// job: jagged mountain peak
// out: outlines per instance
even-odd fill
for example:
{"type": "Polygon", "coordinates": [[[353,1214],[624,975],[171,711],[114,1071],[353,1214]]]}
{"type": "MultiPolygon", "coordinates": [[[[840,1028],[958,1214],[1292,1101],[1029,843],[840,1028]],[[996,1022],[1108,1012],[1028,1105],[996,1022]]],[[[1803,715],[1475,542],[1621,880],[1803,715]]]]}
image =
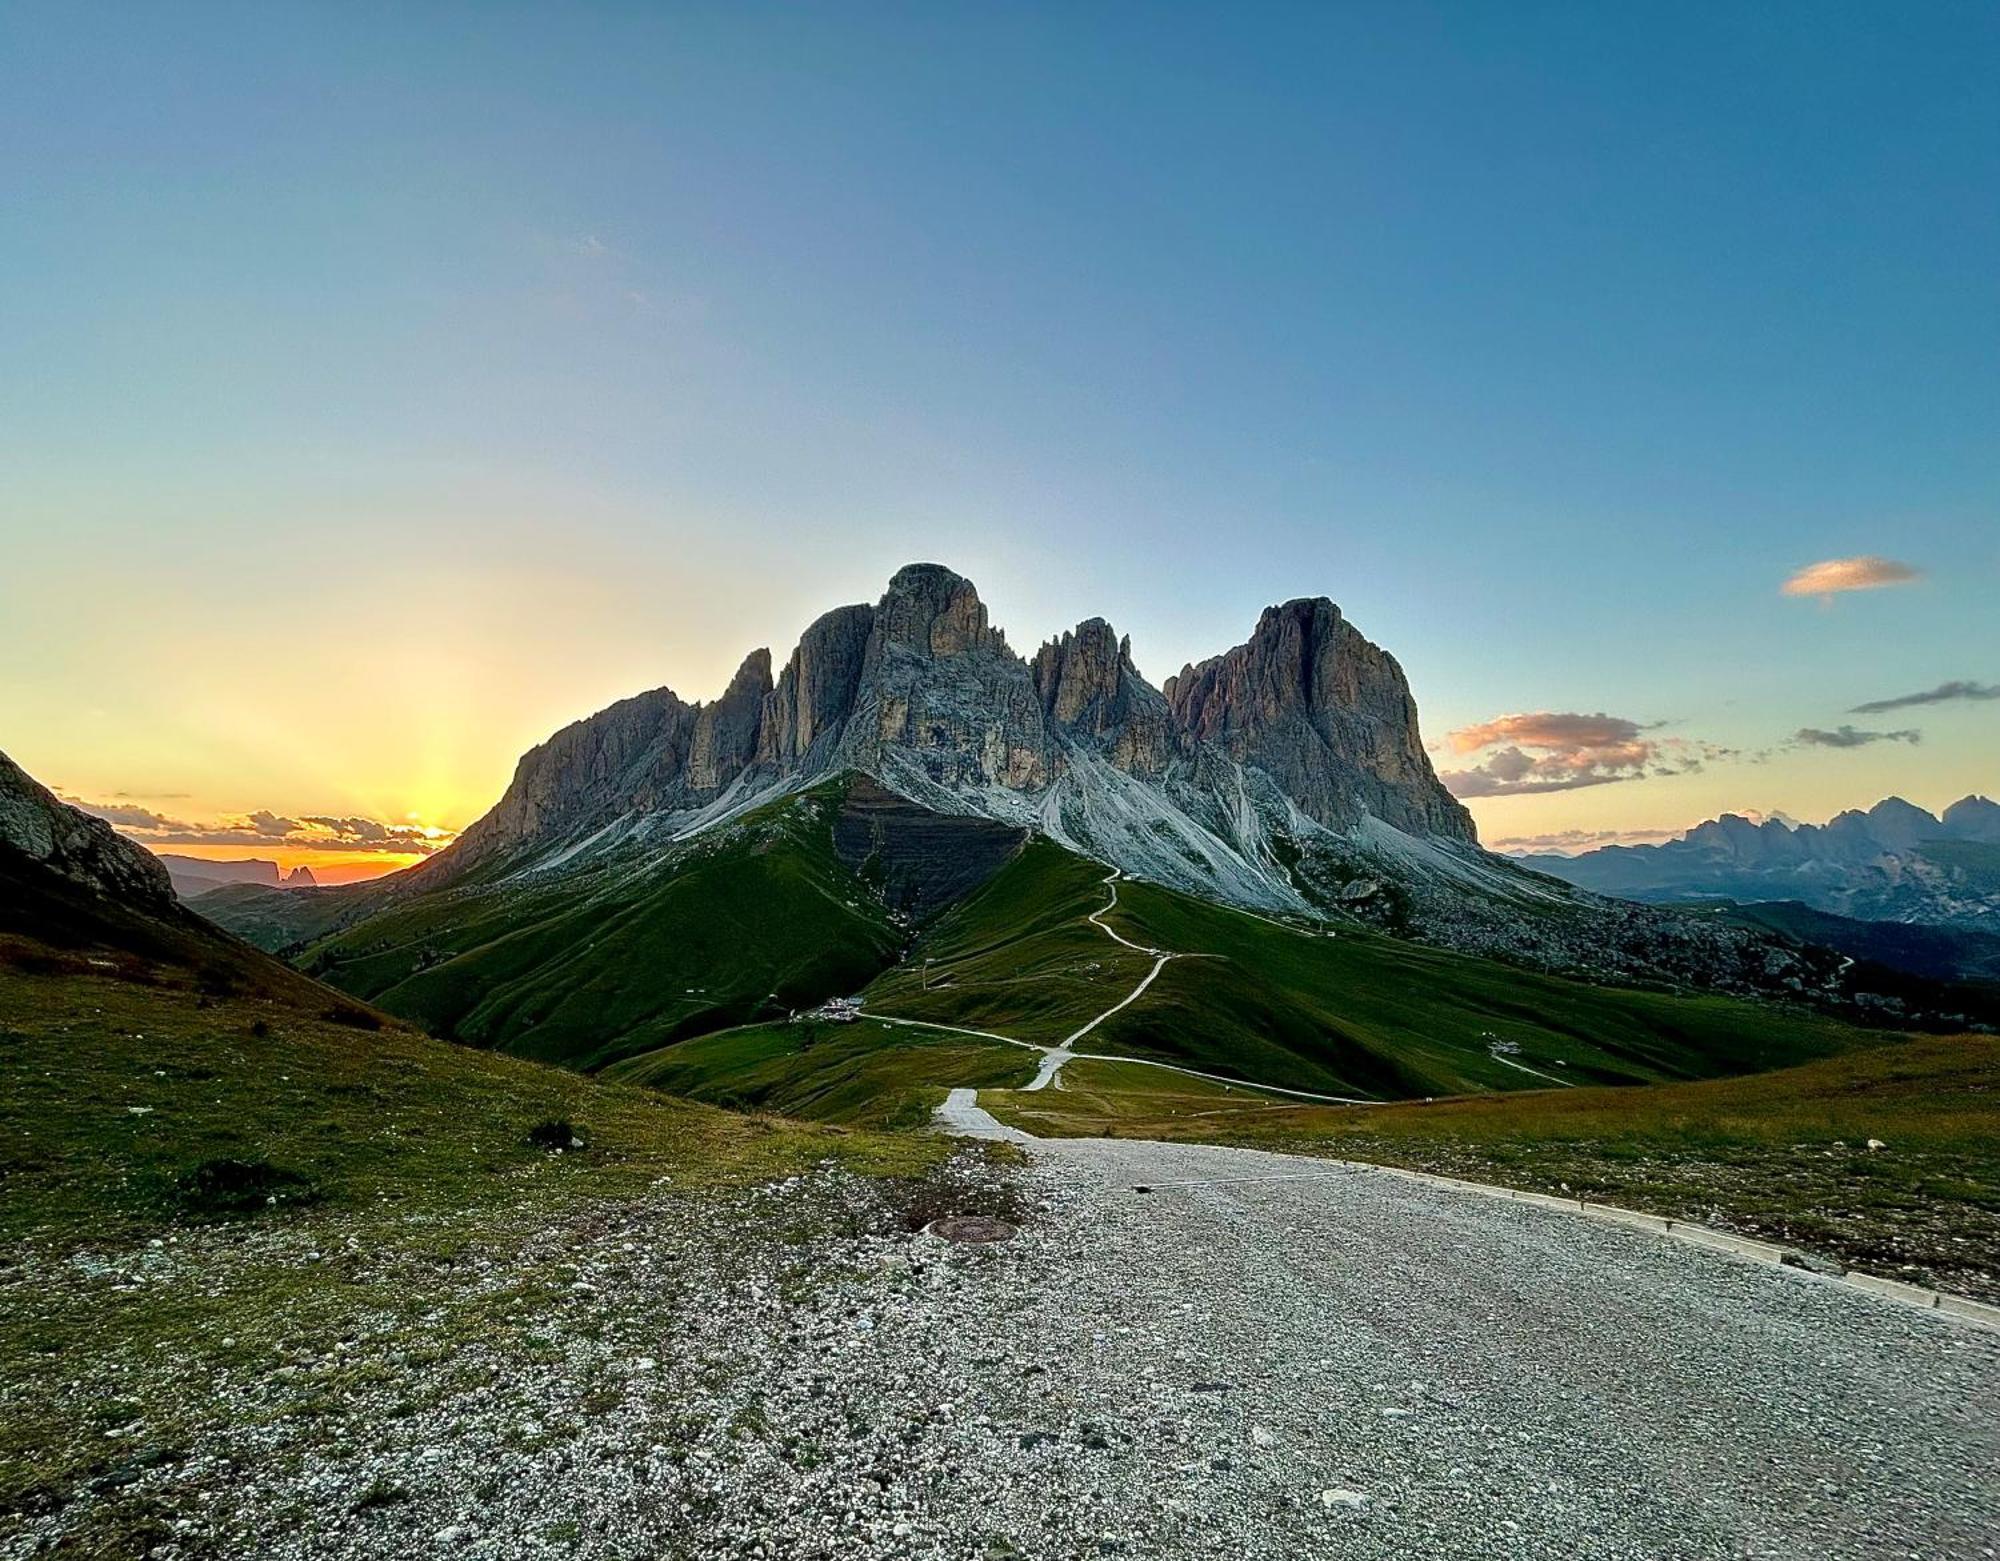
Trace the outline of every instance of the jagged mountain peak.
{"type": "Polygon", "coordinates": [[[1949,834],[1956,838],[1995,843],[2000,843],[2000,804],[1982,795],[1967,796],[1948,806],[1941,815],[1941,823],[1949,834]]]}
{"type": "Polygon", "coordinates": [[[663,689],[570,727],[525,757],[503,802],[425,871],[439,881],[496,852],[533,848],[548,862],[590,845],[697,832],[771,795],[844,770],[862,773],[929,808],[1033,825],[1119,866],[1265,904],[1293,904],[1297,895],[1273,857],[1268,834],[1313,827],[1349,833],[1372,821],[1467,848],[1476,840],[1469,817],[1438,783],[1418,735],[1416,708],[1396,661],[1356,631],[1326,597],[1302,597],[1263,611],[1249,640],[1154,689],[1133,666],[1130,641],[1097,616],[1046,642],[1029,662],[1010,649],[971,581],[939,563],[914,563],[897,570],[877,604],[840,607],[814,620],[774,679],[768,652],[754,652],[714,703],[690,706],[663,689]]]}
{"type": "Polygon", "coordinates": [[[1005,647],[1004,634],[990,627],[986,608],[972,582],[940,564],[916,562],[896,571],[876,610],[876,625],[883,644],[934,658],[982,650],[999,650],[1005,647]]]}
{"type": "Polygon", "coordinates": [[[724,700],[753,693],[760,699],[773,688],[772,652],[767,648],[760,648],[753,651],[746,657],[720,697],[724,700]]]}
{"type": "Polygon", "coordinates": [[[902,566],[890,577],[884,596],[911,595],[930,596],[941,592],[947,594],[961,587],[971,588],[971,581],[947,566],[936,562],[916,561],[902,566]]]}
{"type": "Polygon", "coordinates": [[[1416,707],[1399,663],[1355,629],[1327,597],[1298,598],[1264,610],[1249,641],[1170,678],[1164,692],[1177,726],[1198,741],[1219,745],[1236,762],[1264,769],[1311,818],[1351,827],[1372,816],[1406,833],[1472,844],[1477,836],[1469,814],[1439,783],[1419,735],[1416,707]]]}

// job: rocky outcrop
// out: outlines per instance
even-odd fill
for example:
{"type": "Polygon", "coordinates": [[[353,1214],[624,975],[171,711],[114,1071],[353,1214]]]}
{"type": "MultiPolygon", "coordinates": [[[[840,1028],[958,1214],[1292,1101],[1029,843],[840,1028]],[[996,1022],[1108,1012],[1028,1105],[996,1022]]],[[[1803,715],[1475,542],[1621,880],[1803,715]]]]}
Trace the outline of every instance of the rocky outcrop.
{"type": "Polygon", "coordinates": [[[1414,701],[1397,661],[1350,626],[1332,601],[1316,597],[1265,610],[1249,642],[1167,680],[1165,696],[1177,728],[1196,742],[1214,744],[1237,762],[1266,771],[1309,817],[1332,828],[1351,828],[1370,815],[1412,835],[1433,835],[1470,844],[1477,838],[1469,813],[1440,784],[1422,745],[1414,701]]]}
{"type": "Polygon", "coordinates": [[[486,859],[604,825],[624,813],[673,806],[684,793],[681,779],[698,712],[664,687],[623,701],[565,728],[523,756],[503,799],[447,849],[413,871],[431,883],[454,877],[486,859]]]}
{"type": "Polygon", "coordinates": [[[806,630],[766,704],[757,752],[758,764],[779,771],[794,768],[829,750],[838,739],[855,704],[875,622],[875,609],[867,604],[839,608],[822,616],[806,630]]]}
{"type": "Polygon", "coordinates": [[[1167,700],[1143,681],[1131,661],[1129,638],[1121,639],[1104,619],[1092,618],[1040,648],[1033,664],[1033,679],[1047,719],[1069,739],[1091,744],[1118,769],[1149,779],[1163,773],[1178,750],[1167,700]]]}
{"type": "Polygon", "coordinates": [[[947,658],[981,652],[1005,653],[1004,635],[990,627],[987,610],[971,582],[938,564],[911,564],[896,572],[875,614],[875,637],[878,648],[907,651],[923,659],[947,658]]]}
{"type": "Polygon", "coordinates": [[[763,710],[773,690],[770,650],[761,648],[748,656],[718,701],[698,707],[683,775],[685,786],[696,795],[721,791],[755,761],[759,746],[763,710]]]}
{"type": "Polygon", "coordinates": [[[875,614],[855,704],[835,758],[840,765],[885,778],[906,778],[953,792],[998,787],[1019,791],[1036,791],[1048,785],[1056,766],[1054,747],[1026,664],[1007,647],[1003,634],[989,626],[986,609],[970,582],[937,564],[908,565],[894,576],[875,614]]]}
{"type": "Polygon", "coordinates": [[[172,907],[176,898],[166,866],[143,848],[121,837],[108,823],[64,803],[7,757],[0,753],[0,843],[70,882],[128,904],[151,908],[172,907]]]}

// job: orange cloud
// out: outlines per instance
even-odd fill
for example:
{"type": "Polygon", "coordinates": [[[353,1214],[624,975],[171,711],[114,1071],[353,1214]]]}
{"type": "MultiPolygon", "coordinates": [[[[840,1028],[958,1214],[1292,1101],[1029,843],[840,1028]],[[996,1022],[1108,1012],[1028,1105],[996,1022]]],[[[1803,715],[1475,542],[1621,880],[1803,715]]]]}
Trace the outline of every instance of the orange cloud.
{"type": "Polygon", "coordinates": [[[1642,728],[1638,723],[1601,712],[1593,714],[1536,712],[1508,714],[1450,732],[1447,739],[1454,753],[1466,754],[1503,742],[1550,749],[1595,748],[1635,741],[1642,728]]]}
{"type": "Polygon", "coordinates": [[[331,853],[387,855],[416,860],[443,848],[455,838],[455,831],[414,824],[394,824],[362,817],[307,816],[294,818],[263,809],[217,821],[199,822],[169,817],[145,808],[122,803],[101,803],[65,795],[65,801],[112,824],[123,835],[151,848],[284,847],[307,862],[331,853]]]}
{"type": "Polygon", "coordinates": [[[1875,555],[1862,555],[1819,561],[1798,570],[1781,585],[1781,594],[1788,596],[1814,596],[1826,598],[1836,593],[1880,588],[1912,583],[1922,578],[1922,571],[1902,562],[1875,555]]]}
{"type": "Polygon", "coordinates": [[[1642,735],[1652,728],[1608,713],[1540,712],[1506,714],[1450,732],[1447,741],[1453,753],[1468,755],[1491,750],[1486,758],[1466,768],[1440,771],[1440,780],[1459,798],[1539,794],[1696,771],[1707,761],[1740,756],[1733,750],[1690,738],[1656,739],[1642,735]]]}

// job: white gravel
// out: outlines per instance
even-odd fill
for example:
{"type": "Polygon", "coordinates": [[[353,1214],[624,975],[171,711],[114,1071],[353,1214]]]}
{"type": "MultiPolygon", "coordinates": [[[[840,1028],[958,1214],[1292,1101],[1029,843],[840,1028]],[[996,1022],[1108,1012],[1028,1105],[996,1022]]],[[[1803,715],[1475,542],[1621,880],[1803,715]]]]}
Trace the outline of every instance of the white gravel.
{"type": "MultiPolygon", "coordinates": [[[[1016,1241],[973,1248],[905,1234],[884,1216],[877,1189],[831,1171],[723,1202],[669,1198],[543,1231],[512,1254],[422,1277],[426,1344],[403,1326],[352,1326],[311,1413],[286,1408],[333,1364],[214,1376],[212,1428],[130,1474],[113,1494],[79,1489],[49,1513],[0,1520],[0,1555],[40,1555],[109,1501],[146,1501],[170,1533],[158,1557],[1068,1557],[1805,1558],[1986,1556],[2000,1533],[2000,1338],[1827,1285],[1562,1215],[1250,1151],[1089,1140],[1037,1145],[1023,1210],[980,1168],[963,1169],[953,1207],[1020,1218],[1016,1241]],[[540,1301],[533,1345],[492,1343],[453,1321],[524,1271],[561,1274],[560,1297],[540,1301]]],[[[195,1245],[174,1258],[200,1286],[228,1251],[195,1245]]],[[[178,1269],[152,1280],[170,1301],[178,1269]]]]}

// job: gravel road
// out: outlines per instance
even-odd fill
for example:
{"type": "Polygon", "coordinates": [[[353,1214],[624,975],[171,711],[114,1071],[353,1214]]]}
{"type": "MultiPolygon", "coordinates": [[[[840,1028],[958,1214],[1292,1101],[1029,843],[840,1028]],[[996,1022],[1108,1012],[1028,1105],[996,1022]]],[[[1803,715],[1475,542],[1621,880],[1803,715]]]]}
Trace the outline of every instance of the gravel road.
{"type": "MultiPolygon", "coordinates": [[[[1818,1281],[1551,1212],[1255,1151],[1114,1141],[1038,1142],[1026,1171],[997,1171],[968,1148],[949,1187],[908,1200],[832,1169],[729,1197],[659,1197],[551,1221],[522,1214],[518,1232],[454,1262],[380,1247],[342,1260],[408,1289],[410,1305],[325,1326],[289,1322],[219,1355],[165,1352],[65,1386],[85,1403],[121,1396],[111,1472],[0,1519],[0,1557],[43,1556],[119,1522],[148,1542],[85,1552],[195,1558],[765,1558],[1436,1558],[1440,1561],[1992,1556],[2000,1528],[2000,1337],[1818,1281]],[[987,1247],[910,1233],[925,1208],[1013,1217],[1019,1237],[987,1247]],[[152,1401],[195,1421],[155,1425],[152,1401]]],[[[93,1285],[140,1283],[166,1307],[200,1294],[241,1263],[315,1265],[341,1238],[331,1222],[245,1234],[216,1232],[56,1274],[0,1276],[7,1305],[90,1305],[93,1285]]]]}
{"type": "Polygon", "coordinates": [[[2000,1338],[1818,1281],[1575,1218],[1284,1156],[1237,1149],[1096,1140],[1041,1142],[1036,1155],[1081,1201],[1062,1261],[1075,1317],[1068,1344],[1106,1404],[1122,1379],[1125,1423],[1151,1448],[1181,1447],[1194,1457],[1160,1456],[1145,1479],[1204,1515],[1145,1553],[1467,1557],[1990,1557],[2000,1542],[2000,1338]]]}

